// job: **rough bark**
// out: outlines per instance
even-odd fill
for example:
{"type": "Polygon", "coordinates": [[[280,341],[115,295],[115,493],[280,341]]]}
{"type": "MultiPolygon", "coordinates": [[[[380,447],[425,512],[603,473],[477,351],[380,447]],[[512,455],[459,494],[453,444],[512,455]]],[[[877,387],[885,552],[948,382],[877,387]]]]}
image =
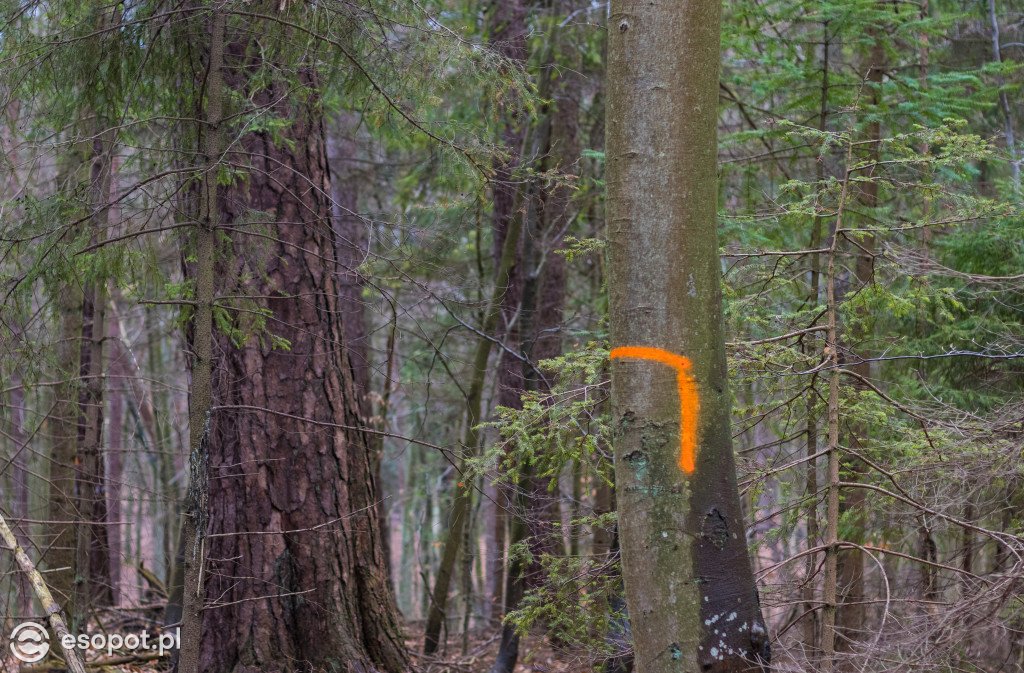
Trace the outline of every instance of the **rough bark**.
{"type": "MultiPolygon", "coordinates": [[[[102,353],[105,324],[104,312],[99,302],[105,301],[105,293],[98,284],[87,288],[87,293],[92,298],[84,304],[81,367],[81,375],[85,383],[81,393],[79,406],[81,411],[76,467],[76,483],[78,515],[85,522],[103,523],[107,518],[106,505],[106,488],[102,456],[103,401],[102,353]]],[[[73,622],[72,630],[77,631],[87,618],[89,609],[95,604],[109,605],[111,601],[109,578],[108,543],[106,526],[78,525],[76,533],[75,571],[76,575],[73,622]]]]}
{"type": "Polygon", "coordinates": [[[47,579],[55,601],[69,612],[74,589],[75,531],[73,524],[78,515],[75,499],[75,459],[77,451],[78,424],[77,419],[77,377],[81,332],[82,304],[82,288],[76,284],[71,284],[58,294],[56,302],[60,338],[56,350],[56,358],[63,368],[61,384],[56,387],[54,407],[51,416],[52,440],[49,475],[48,519],[46,541],[47,550],[43,559],[48,569],[47,579]]]}
{"type": "MultiPolygon", "coordinates": [[[[207,437],[196,443],[204,419],[193,417],[193,443],[209,446],[209,531],[204,540],[207,560],[199,665],[203,673],[255,671],[328,670],[356,672],[407,670],[408,663],[388,582],[370,439],[363,431],[341,316],[325,137],[316,72],[299,71],[304,96],[291,95],[292,84],[280,80],[254,86],[246,77],[247,71],[265,65],[247,32],[231,32],[224,41],[224,84],[289,125],[274,132],[262,130],[245,133],[226,155],[247,177],[206,196],[202,231],[216,224],[230,239],[221,244],[212,276],[219,293],[248,297],[245,307],[269,311],[266,330],[289,344],[275,346],[267,333],[252,335],[239,346],[222,332],[212,336],[217,365],[210,384],[212,401],[207,437]]],[[[214,130],[220,126],[219,110],[208,110],[214,130]]],[[[216,27],[210,63],[216,63],[216,27]]],[[[206,158],[217,157],[216,147],[207,148],[206,158]]],[[[217,95],[211,83],[209,109],[217,95]]],[[[241,310],[231,317],[246,324],[241,310]]]]}
{"type": "Polygon", "coordinates": [[[463,609],[461,633],[461,655],[466,656],[469,650],[470,638],[470,627],[473,604],[473,586],[472,575],[474,555],[474,541],[476,537],[476,529],[478,520],[479,506],[474,510],[471,501],[468,521],[463,532],[462,554],[460,571],[460,590],[463,609]]]}
{"type": "Polygon", "coordinates": [[[688,357],[690,381],[663,363],[612,354],[612,416],[623,571],[637,671],[738,671],[762,668],[768,657],[768,640],[748,557],[731,440],[731,400],[727,380],[716,222],[716,154],[720,5],[716,0],[689,0],[665,6],[630,0],[614,0],[609,13],[607,131],[606,135],[610,324],[611,346],[661,349],[676,360],[688,357]],[[692,464],[686,460],[689,441],[695,451],[692,464]]]}
{"type": "MultiPolygon", "coordinates": [[[[76,464],[76,490],[79,515],[86,523],[106,521],[106,489],[101,448],[103,431],[104,345],[107,325],[105,315],[107,296],[105,279],[99,277],[86,284],[83,295],[79,365],[79,374],[83,382],[79,398],[79,422],[76,464]]],[[[92,604],[111,604],[107,532],[106,526],[79,525],[76,534],[76,580],[72,632],[88,620],[88,610],[92,604]]],[[[95,130],[91,144],[90,177],[90,196],[94,212],[90,220],[90,245],[105,239],[108,224],[113,148],[112,144],[113,134],[105,130],[95,130]]]]}
{"type": "MultiPolygon", "coordinates": [[[[492,213],[493,253],[495,268],[500,264],[505,238],[513,218],[517,188],[512,176],[520,161],[525,133],[515,98],[509,101],[511,114],[506,115],[502,141],[508,157],[495,159],[492,186],[492,213]]],[[[524,66],[527,57],[526,34],[526,10],[522,0],[494,3],[492,10],[490,44],[495,51],[519,66],[524,66]]],[[[495,489],[497,507],[493,507],[494,555],[489,560],[489,575],[491,586],[491,619],[496,625],[507,610],[507,599],[504,594],[505,584],[507,511],[511,504],[511,497],[504,486],[499,484],[495,489]]],[[[510,272],[508,285],[504,295],[496,333],[513,353],[519,349],[520,332],[517,314],[522,300],[520,261],[521,251],[517,248],[510,272]]],[[[516,409],[521,408],[522,370],[519,361],[505,350],[498,357],[496,405],[516,409]]]]}

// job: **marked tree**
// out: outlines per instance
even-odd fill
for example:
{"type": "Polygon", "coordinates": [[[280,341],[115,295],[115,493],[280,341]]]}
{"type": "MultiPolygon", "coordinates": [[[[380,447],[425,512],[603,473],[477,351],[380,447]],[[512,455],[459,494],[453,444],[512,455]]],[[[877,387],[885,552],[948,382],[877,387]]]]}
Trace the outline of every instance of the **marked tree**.
{"type": "Polygon", "coordinates": [[[768,641],[748,556],[733,457],[716,222],[716,157],[720,6],[718,0],[691,0],[659,5],[630,0],[612,0],[609,20],[606,151],[613,428],[622,564],[637,671],[742,671],[763,669],[769,657],[768,641]]]}

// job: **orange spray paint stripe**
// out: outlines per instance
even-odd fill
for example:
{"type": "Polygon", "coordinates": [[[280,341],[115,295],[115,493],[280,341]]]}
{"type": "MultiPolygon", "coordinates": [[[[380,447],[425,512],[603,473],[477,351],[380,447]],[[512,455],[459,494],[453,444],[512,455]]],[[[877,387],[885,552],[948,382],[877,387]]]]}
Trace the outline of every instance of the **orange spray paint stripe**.
{"type": "Polygon", "coordinates": [[[681,419],[680,439],[681,447],[679,465],[684,472],[691,473],[695,470],[696,437],[699,409],[699,398],[695,382],[690,373],[692,363],[689,359],[658,348],[644,347],[618,347],[609,352],[611,358],[631,358],[655,361],[669,366],[676,370],[681,419]]]}

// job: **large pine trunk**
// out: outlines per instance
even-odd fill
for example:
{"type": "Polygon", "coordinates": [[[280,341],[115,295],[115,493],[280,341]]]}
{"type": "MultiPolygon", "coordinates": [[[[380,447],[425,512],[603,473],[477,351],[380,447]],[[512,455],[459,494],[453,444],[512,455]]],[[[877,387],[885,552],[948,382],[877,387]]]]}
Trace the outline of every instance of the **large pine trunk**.
{"type": "Polygon", "coordinates": [[[275,133],[256,131],[245,134],[225,157],[245,174],[218,192],[219,221],[230,242],[222,240],[215,274],[220,293],[251,298],[232,302],[243,310],[230,311],[240,324],[251,323],[254,309],[270,311],[264,331],[238,346],[222,331],[214,337],[213,408],[209,429],[210,478],[208,535],[204,542],[208,560],[200,659],[202,672],[323,670],[360,672],[406,670],[407,662],[387,575],[370,441],[363,431],[339,303],[325,137],[313,73],[303,75],[309,97],[293,95],[283,82],[253,91],[238,65],[251,65],[252,52],[237,42],[226,48],[227,85],[291,124],[275,133]],[[287,340],[288,346],[274,345],[270,335],[287,340]]]}

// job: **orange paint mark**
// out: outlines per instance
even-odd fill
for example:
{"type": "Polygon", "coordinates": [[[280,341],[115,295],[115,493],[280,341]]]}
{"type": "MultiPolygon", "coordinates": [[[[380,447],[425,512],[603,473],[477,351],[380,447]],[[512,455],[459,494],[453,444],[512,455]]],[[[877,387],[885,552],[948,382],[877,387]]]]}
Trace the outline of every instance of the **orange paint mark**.
{"type": "Polygon", "coordinates": [[[680,436],[681,447],[679,465],[684,472],[691,473],[695,470],[696,436],[699,410],[699,397],[694,379],[690,376],[691,363],[689,359],[658,348],[644,347],[618,347],[609,352],[612,359],[618,357],[652,360],[672,367],[677,373],[677,385],[680,404],[681,423],[680,436]]]}

